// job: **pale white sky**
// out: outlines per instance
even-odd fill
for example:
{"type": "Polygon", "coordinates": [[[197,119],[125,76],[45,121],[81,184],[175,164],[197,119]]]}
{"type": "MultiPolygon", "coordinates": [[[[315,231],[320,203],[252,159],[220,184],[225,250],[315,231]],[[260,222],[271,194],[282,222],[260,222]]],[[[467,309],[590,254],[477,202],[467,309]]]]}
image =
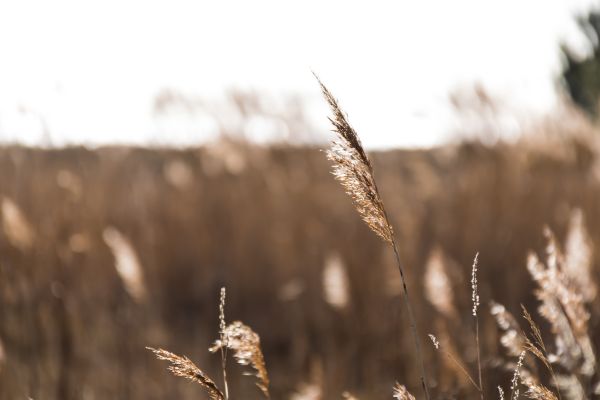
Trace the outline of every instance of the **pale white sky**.
{"type": "MultiPolygon", "coordinates": [[[[44,143],[42,119],[53,143],[146,143],[150,140],[169,143],[170,136],[152,116],[152,100],[161,89],[170,88],[209,100],[218,98],[229,88],[251,89],[273,96],[297,92],[307,97],[315,124],[325,130],[327,113],[310,70],[316,71],[338,98],[368,147],[425,146],[443,141],[453,121],[447,99],[449,92],[478,81],[521,113],[532,115],[550,110],[556,100],[554,78],[560,69],[558,45],[560,39],[576,44],[582,40],[572,19],[575,12],[590,8],[591,0],[542,0],[332,1],[316,0],[290,1],[277,0],[161,1],[38,1],[8,0],[0,3],[0,139],[31,144],[44,143]]],[[[174,143],[193,143],[211,138],[214,133],[209,123],[188,127],[193,134],[183,137],[175,132],[172,137],[174,143]]]]}

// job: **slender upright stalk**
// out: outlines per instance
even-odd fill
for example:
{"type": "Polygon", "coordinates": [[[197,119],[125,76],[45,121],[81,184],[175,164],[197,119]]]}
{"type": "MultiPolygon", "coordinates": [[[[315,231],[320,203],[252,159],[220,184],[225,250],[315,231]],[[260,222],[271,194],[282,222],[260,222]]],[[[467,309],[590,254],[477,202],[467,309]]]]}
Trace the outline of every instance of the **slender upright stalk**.
{"type": "Polygon", "coordinates": [[[226,369],[226,349],[221,348],[220,352],[221,354],[221,362],[223,379],[224,387],[224,392],[225,400],[229,399],[228,391],[228,387],[226,369]]]}
{"type": "Polygon", "coordinates": [[[362,146],[360,139],[355,131],[350,125],[345,114],[340,108],[337,101],[315,74],[323,94],[331,109],[333,114],[330,120],[338,137],[327,152],[327,158],[333,162],[333,174],[345,189],[347,194],[353,199],[357,211],[372,231],[393,248],[402,282],[404,302],[409,316],[411,331],[420,365],[421,382],[427,400],[430,399],[422,352],[413,311],[409,298],[404,271],[394,237],[394,233],[378,190],[375,179],[372,164],[362,146]]]}
{"type": "Polygon", "coordinates": [[[479,331],[479,327],[478,318],[479,317],[475,316],[475,337],[477,353],[478,376],[480,396],[481,400],[485,399],[484,398],[482,382],[482,371],[480,357],[480,348],[479,331]]]}
{"type": "Polygon", "coordinates": [[[461,364],[450,352],[443,349],[435,336],[431,334],[429,335],[436,350],[442,351],[446,356],[465,376],[476,389],[481,392],[480,388],[474,380],[466,369],[461,364]]]}
{"type": "Polygon", "coordinates": [[[430,399],[428,388],[427,376],[425,369],[420,340],[418,336],[418,333],[413,311],[410,301],[402,264],[400,258],[396,243],[394,238],[392,238],[392,245],[394,252],[398,269],[400,274],[403,288],[403,299],[408,313],[411,332],[420,366],[420,378],[422,387],[425,393],[426,398],[430,399]]]}
{"type": "Polygon", "coordinates": [[[228,387],[227,376],[226,372],[227,350],[227,337],[225,332],[226,328],[225,315],[225,307],[226,291],[225,287],[222,287],[220,292],[219,315],[219,331],[220,341],[222,345],[220,348],[221,362],[222,371],[224,388],[224,392],[225,400],[229,400],[228,387]]]}
{"type": "Polygon", "coordinates": [[[472,315],[474,319],[475,329],[475,338],[477,357],[478,376],[480,397],[483,400],[484,396],[483,393],[482,376],[482,372],[480,356],[480,349],[479,330],[478,315],[477,311],[480,304],[480,299],[478,291],[478,282],[477,277],[478,265],[478,261],[479,253],[477,252],[474,258],[472,269],[471,285],[472,291],[472,315]]]}

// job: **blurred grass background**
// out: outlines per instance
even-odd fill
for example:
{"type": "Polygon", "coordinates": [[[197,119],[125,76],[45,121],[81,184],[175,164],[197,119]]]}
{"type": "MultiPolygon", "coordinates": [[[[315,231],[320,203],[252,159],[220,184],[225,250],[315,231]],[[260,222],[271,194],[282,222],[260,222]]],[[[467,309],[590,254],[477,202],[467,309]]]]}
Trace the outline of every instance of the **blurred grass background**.
{"type": "MultiPolygon", "coordinates": [[[[162,347],[188,356],[218,381],[220,377],[219,358],[206,351],[217,335],[219,288],[227,286],[226,318],[230,321],[241,319],[259,333],[271,379],[273,398],[289,398],[304,383],[322,386],[323,398],[338,398],[345,389],[362,398],[389,398],[395,380],[418,390],[418,377],[392,253],[359,219],[351,203],[330,174],[330,166],[320,149],[307,147],[260,147],[225,139],[206,147],[181,150],[115,147],[39,149],[11,146],[0,148],[0,193],[4,228],[0,231],[0,398],[67,399],[125,398],[130,399],[192,398],[203,395],[200,388],[172,377],[144,346],[162,347]],[[109,243],[115,234],[132,246],[142,274],[129,283],[143,288],[136,292],[118,272],[109,243]],[[347,302],[337,305],[326,300],[323,273],[331,259],[342,266],[348,285],[347,302]]],[[[542,228],[547,223],[562,241],[573,209],[580,208],[595,249],[600,245],[600,190],[597,137],[591,125],[578,125],[567,135],[542,135],[516,143],[487,146],[476,141],[427,150],[398,150],[372,153],[377,181],[398,236],[421,334],[449,331],[468,366],[474,359],[470,310],[470,268],[475,252],[480,251],[481,329],[486,386],[495,397],[495,386],[511,379],[495,360],[500,354],[495,325],[485,308],[492,298],[519,315],[519,303],[533,305],[532,285],[525,268],[526,251],[543,247],[542,228]],[[430,255],[438,248],[449,265],[459,313],[454,321],[446,321],[424,297],[424,270],[430,255]]],[[[425,342],[427,361],[436,392],[459,396],[462,376],[444,365],[441,357],[425,342]]],[[[231,397],[260,398],[251,379],[230,372],[231,397]]],[[[595,344],[600,344],[597,319],[590,322],[595,344]]]]}

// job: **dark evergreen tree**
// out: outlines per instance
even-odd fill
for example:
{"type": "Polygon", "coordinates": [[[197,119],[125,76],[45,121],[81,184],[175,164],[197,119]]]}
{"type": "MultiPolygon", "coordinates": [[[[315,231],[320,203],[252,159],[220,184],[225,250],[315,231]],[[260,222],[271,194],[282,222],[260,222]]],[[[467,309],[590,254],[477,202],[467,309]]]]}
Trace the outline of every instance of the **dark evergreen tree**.
{"type": "Polygon", "coordinates": [[[565,57],[565,64],[562,73],[563,82],[567,92],[575,104],[579,106],[592,117],[597,118],[600,112],[599,108],[600,92],[600,10],[593,10],[585,17],[578,18],[578,22],[582,30],[592,46],[592,52],[587,57],[583,58],[575,56],[568,48],[563,47],[562,51],[565,57]]]}

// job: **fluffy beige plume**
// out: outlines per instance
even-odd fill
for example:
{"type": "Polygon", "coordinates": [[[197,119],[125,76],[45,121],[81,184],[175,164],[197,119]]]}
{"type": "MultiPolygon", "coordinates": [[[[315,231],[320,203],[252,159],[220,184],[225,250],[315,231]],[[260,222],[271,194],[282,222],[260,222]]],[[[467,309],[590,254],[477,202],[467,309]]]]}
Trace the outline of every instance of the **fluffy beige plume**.
{"type": "Polygon", "coordinates": [[[424,278],[424,283],[425,295],[427,299],[439,313],[450,319],[456,318],[458,314],[454,305],[454,295],[451,281],[448,275],[446,261],[445,257],[441,249],[436,247],[431,252],[426,263],[424,278]]]}
{"type": "Polygon", "coordinates": [[[575,375],[571,374],[561,374],[557,376],[557,377],[561,392],[562,397],[567,400],[578,400],[587,399],[586,395],[586,391],[582,385],[580,381],[575,375]]]}
{"type": "Polygon", "coordinates": [[[393,389],[393,397],[397,400],[415,400],[415,397],[410,393],[408,391],[404,385],[400,385],[397,381],[393,389]]]}
{"type": "Polygon", "coordinates": [[[103,233],[103,238],[105,242],[111,250],[115,259],[115,268],[122,281],[125,288],[129,295],[137,302],[143,302],[147,297],[147,291],[142,268],[137,255],[130,241],[119,231],[113,227],[107,227],[103,233]]]}
{"type": "Polygon", "coordinates": [[[333,162],[333,174],[353,200],[357,211],[370,228],[374,232],[393,248],[402,281],[403,295],[410,323],[410,327],[421,372],[421,382],[426,400],[430,399],[424,360],[413,310],[409,299],[404,272],[394,237],[394,232],[388,218],[376,185],[372,166],[355,131],[350,125],[345,115],[340,108],[337,101],[317,76],[315,75],[325,98],[331,109],[333,116],[329,118],[338,137],[327,152],[327,158],[333,162]]]}
{"type": "Polygon", "coordinates": [[[403,296],[410,323],[410,327],[419,363],[422,387],[425,393],[426,400],[430,400],[426,372],[414,314],[409,298],[404,272],[396,244],[394,240],[393,231],[378,191],[371,163],[364,150],[357,134],[348,122],[346,116],[341,110],[336,100],[315,74],[323,94],[333,113],[333,117],[329,118],[338,137],[327,152],[327,156],[333,163],[333,174],[353,200],[358,213],[372,230],[394,249],[398,268],[402,280],[403,296]]]}
{"type": "Polygon", "coordinates": [[[256,372],[255,375],[259,380],[256,384],[266,397],[270,398],[269,389],[269,379],[262,351],[260,345],[260,337],[249,327],[239,321],[235,321],[227,326],[223,332],[224,339],[218,339],[210,349],[212,353],[224,348],[230,349],[234,352],[234,356],[240,365],[252,365],[256,372]]]}
{"type": "Polygon", "coordinates": [[[333,173],[335,177],[343,186],[346,192],[353,200],[357,210],[362,218],[373,231],[388,243],[392,244],[393,231],[388,219],[375,182],[372,165],[364,150],[357,134],[348,122],[346,116],[339,107],[337,101],[315,74],[321,88],[322,92],[332,111],[333,117],[329,118],[338,137],[327,152],[327,158],[333,162],[333,173]]]}
{"type": "Polygon", "coordinates": [[[321,385],[315,384],[301,383],[295,392],[290,395],[290,400],[322,400],[323,396],[321,385]]]}
{"type": "MultiPolygon", "coordinates": [[[[582,398],[584,382],[588,381],[595,374],[597,362],[588,330],[590,315],[587,309],[586,289],[595,288],[591,282],[581,282],[579,274],[585,275],[587,261],[571,256],[564,257],[559,250],[552,232],[546,228],[545,235],[547,239],[546,258],[542,261],[533,254],[529,255],[527,266],[532,277],[538,286],[535,295],[541,303],[538,309],[540,315],[550,323],[554,336],[555,354],[548,354],[538,332],[532,327],[538,351],[547,357],[547,365],[558,364],[567,372],[556,375],[550,367],[556,387],[566,399],[577,399],[582,398]],[[569,262],[574,265],[568,267],[569,262]]],[[[584,240],[576,237],[584,234],[573,232],[578,230],[577,225],[581,223],[575,216],[575,221],[572,225],[567,246],[568,251],[575,251],[582,248],[584,240]]],[[[536,347],[529,343],[528,349],[544,361],[535,351],[536,347]]],[[[531,320],[530,316],[526,312],[526,319],[531,320]]],[[[584,254],[584,258],[590,257],[584,254]]]]}
{"type": "Polygon", "coordinates": [[[491,313],[494,317],[498,326],[502,331],[502,335],[500,338],[500,342],[506,349],[510,356],[519,356],[525,345],[525,340],[520,333],[521,329],[518,323],[512,314],[501,304],[491,301],[491,313]]]}
{"type": "Polygon", "coordinates": [[[167,182],[172,185],[176,188],[182,191],[186,190],[193,184],[194,180],[194,175],[193,171],[189,165],[182,160],[171,160],[164,166],[163,170],[163,174],[167,182]]]}
{"type": "Polygon", "coordinates": [[[323,292],[326,302],[336,309],[340,310],[346,308],[349,302],[350,297],[349,292],[349,280],[345,265],[340,255],[335,253],[329,255],[326,259],[322,275],[323,292]]]}
{"type": "Polygon", "coordinates": [[[148,350],[152,351],[159,360],[169,361],[170,365],[168,368],[174,375],[188,379],[201,385],[207,392],[212,400],[225,400],[224,396],[213,380],[209,377],[190,360],[186,356],[182,357],[165,350],[147,347],[148,350]]]}
{"type": "Polygon", "coordinates": [[[597,290],[594,280],[592,278],[592,247],[591,240],[588,233],[585,228],[583,218],[583,214],[581,210],[577,209],[572,212],[565,246],[565,252],[564,271],[578,288],[579,292],[587,303],[594,300],[596,296],[597,290]]]}
{"type": "Polygon", "coordinates": [[[565,271],[563,256],[559,251],[552,233],[547,229],[545,233],[548,240],[546,262],[541,262],[535,255],[530,254],[527,266],[532,277],[538,285],[536,296],[541,302],[539,313],[551,324],[557,350],[556,356],[548,356],[551,362],[555,361],[559,362],[566,368],[572,371],[576,368],[577,372],[590,377],[595,371],[596,361],[588,331],[589,313],[579,286],[565,271]]]}
{"type": "Polygon", "coordinates": [[[58,186],[66,191],[70,194],[71,199],[77,201],[81,199],[83,192],[83,186],[80,177],[75,174],[67,169],[62,169],[57,172],[56,178],[56,182],[58,186]]]}
{"type": "Polygon", "coordinates": [[[33,229],[22,211],[17,204],[8,198],[3,197],[1,203],[1,212],[3,229],[9,243],[22,251],[26,251],[30,249],[33,243],[35,235],[33,229]]]}
{"type": "MultiPolygon", "coordinates": [[[[554,263],[549,262],[547,266],[542,263],[535,254],[531,253],[528,255],[527,267],[534,281],[538,284],[538,288],[535,292],[536,296],[541,303],[538,308],[539,314],[543,317],[551,324],[552,332],[555,336],[555,340],[557,355],[549,357],[551,361],[567,362],[569,368],[576,364],[581,355],[576,338],[567,316],[563,310],[560,298],[567,299],[563,296],[560,296],[559,292],[565,292],[562,275],[554,263]]],[[[573,302],[570,301],[565,304],[571,303],[571,307],[573,302]]]]}
{"type": "Polygon", "coordinates": [[[556,395],[546,387],[533,379],[529,378],[524,378],[526,379],[522,379],[522,383],[527,387],[527,391],[525,393],[530,399],[539,400],[558,400],[556,395]]]}

